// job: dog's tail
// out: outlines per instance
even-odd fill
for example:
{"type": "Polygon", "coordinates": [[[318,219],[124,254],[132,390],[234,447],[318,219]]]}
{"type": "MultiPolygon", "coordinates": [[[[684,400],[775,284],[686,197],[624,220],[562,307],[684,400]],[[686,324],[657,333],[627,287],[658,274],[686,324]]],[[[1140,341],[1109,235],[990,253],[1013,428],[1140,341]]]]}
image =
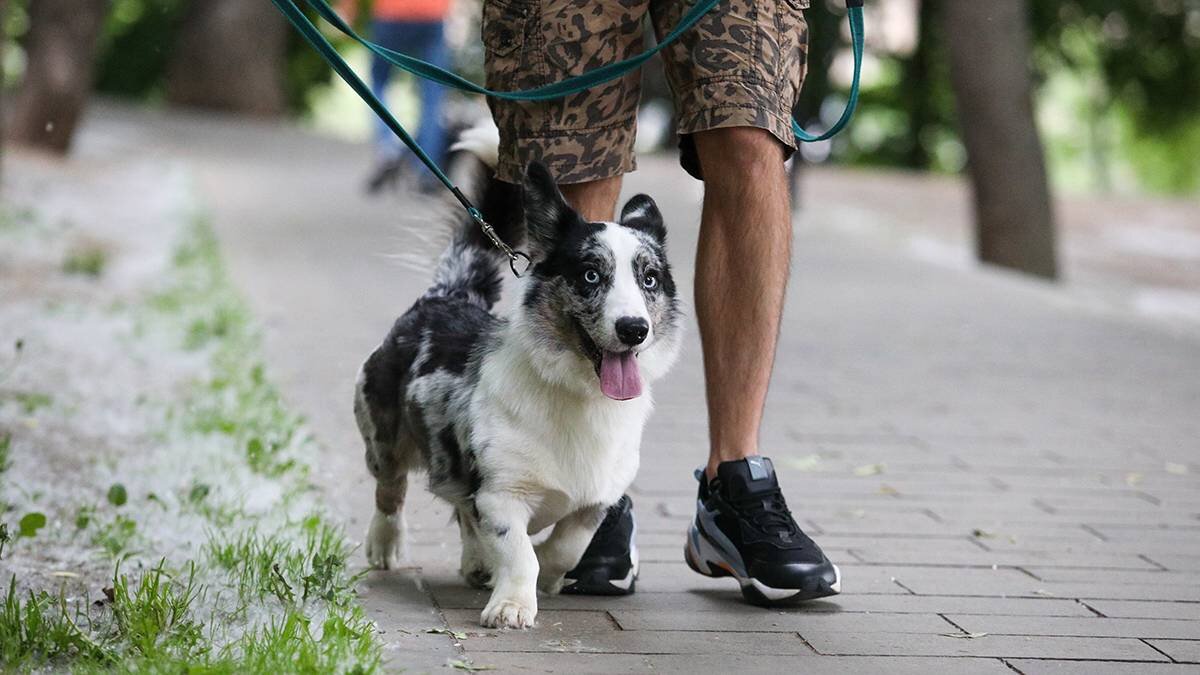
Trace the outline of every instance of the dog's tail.
{"type": "MultiPolygon", "coordinates": [[[[514,248],[520,245],[524,237],[520,186],[501,181],[495,177],[495,166],[498,160],[499,132],[489,119],[464,131],[450,148],[452,153],[451,170],[456,180],[500,238],[514,248]]],[[[507,258],[489,241],[475,221],[467,213],[462,213],[452,243],[443,254],[436,268],[430,295],[462,295],[488,309],[499,300],[502,287],[503,270],[507,270],[507,258]]]]}

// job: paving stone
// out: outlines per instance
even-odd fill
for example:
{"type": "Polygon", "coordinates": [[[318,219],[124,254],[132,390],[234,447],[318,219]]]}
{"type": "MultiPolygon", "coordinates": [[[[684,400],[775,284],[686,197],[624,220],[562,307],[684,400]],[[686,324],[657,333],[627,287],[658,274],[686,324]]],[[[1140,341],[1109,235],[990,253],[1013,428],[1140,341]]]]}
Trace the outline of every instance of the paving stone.
{"type": "Polygon", "coordinates": [[[1095,570],[1040,567],[1033,566],[1022,568],[1044,581],[1053,582],[1089,582],[1101,577],[1106,583],[1122,584],[1131,583],[1139,584],[1200,586],[1200,573],[1186,572],[1175,572],[1159,570],[1109,570],[1098,576],[1095,570]]]}
{"type": "Polygon", "coordinates": [[[1148,619],[1040,617],[1035,620],[1025,617],[989,616],[947,614],[946,618],[966,631],[972,633],[986,632],[992,634],[1015,635],[1052,635],[1059,636],[1200,639],[1200,617],[1194,620],[1148,619]]]}
{"type": "Polygon", "coordinates": [[[861,632],[945,632],[950,624],[936,614],[925,614],[801,613],[768,609],[756,614],[728,616],[720,612],[691,612],[679,610],[611,610],[609,613],[623,630],[759,632],[765,633],[802,632],[807,629],[856,631],[861,632]]]}
{"type": "Polygon", "coordinates": [[[1057,597],[1069,597],[1085,599],[1119,599],[1200,602],[1200,586],[1176,585],[1161,585],[1145,583],[1105,584],[1101,578],[1093,582],[1036,582],[1036,588],[1057,597]]]}
{"type": "Polygon", "coordinates": [[[1124,600],[1089,599],[1084,603],[1107,617],[1128,618],[1157,618],[1180,619],[1200,621],[1200,603],[1196,602],[1124,600]]]}
{"type": "Polygon", "coordinates": [[[1044,584],[1016,569],[943,568],[912,566],[847,566],[843,567],[843,589],[852,588],[854,578],[846,569],[863,576],[868,575],[878,579],[887,578],[918,595],[960,595],[1036,597],[1035,591],[1044,584]]]}
{"type": "Polygon", "coordinates": [[[1155,554],[1154,556],[1145,556],[1155,563],[1163,566],[1172,571],[1195,572],[1200,573],[1200,555],[1193,555],[1155,554]]]}
{"type": "Polygon", "coordinates": [[[887,673],[891,675],[929,675],[939,673],[969,672],[984,675],[1013,675],[999,659],[969,658],[950,659],[920,658],[893,659],[855,656],[804,658],[799,664],[794,656],[719,655],[670,655],[576,654],[530,654],[495,652],[472,653],[473,663],[495,667],[499,673],[509,672],[607,674],[646,672],[662,675],[696,675],[702,673],[745,673],[749,675],[777,675],[781,673],[801,672],[807,675],[843,675],[847,673],[887,673]]]}
{"type": "Polygon", "coordinates": [[[1200,675],[1200,667],[1167,663],[1139,663],[1136,667],[1126,663],[1110,663],[1091,661],[1067,661],[1014,659],[1008,661],[1017,671],[1026,675],[1127,675],[1133,671],[1141,675],[1200,675]]]}
{"type": "Polygon", "coordinates": [[[1118,638],[1054,637],[1039,637],[989,635],[973,639],[953,637],[938,634],[832,633],[810,631],[802,635],[821,655],[934,656],[957,656],[1035,658],[1070,658],[1117,661],[1167,661],[1165,657],[1139,640],[1118,638]]]}
{"type": "Polygon", "coordinates": [[[1151,645],[1165,653],[1177,662],[1182,663],[1200,664],[1200,640],[1147,640],[1151,645]]]}
{"type": "Polygon", "coordinates": [[[480,650],[519,652],[706,655],[715,654],[770,655],[817,658],[810,647],[794,633],[773,634],[768,638],[755,633],[655,631],[625,631],[597,632],[586,634],[557,636],[538,630],[509,630],[493,639],[486,638],[468,639],[467,650],[471,654],[475,644],[480,650]]]}
{"type": "Polygon", "coordinates": [[[1074,553],[1043,551],[987,551],[965,540],[962,547],[908,545],[901,547],[884,544],[878,544],[870,548],[855,547],[848,549],[859,561],[867,563],[900,565],[931,564],[946,566],[979,567],[1021,567],[1027,570],[1057,568],[1076,568],[1094,575],[1096,569],[1160,570],[1160,568],[1143,558],[1133,554],[1074,553]]]}

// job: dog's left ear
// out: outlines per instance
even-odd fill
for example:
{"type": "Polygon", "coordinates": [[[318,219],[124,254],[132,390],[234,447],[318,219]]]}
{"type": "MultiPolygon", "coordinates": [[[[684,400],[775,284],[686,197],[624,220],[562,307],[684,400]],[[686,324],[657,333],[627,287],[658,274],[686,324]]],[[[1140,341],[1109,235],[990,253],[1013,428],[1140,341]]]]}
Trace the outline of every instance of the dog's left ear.
{"type": "Polygon", "coordinates": [[[653,199],[644,194],[638,194],[631,198],[622,209],[620,220],[621,225],[646,232],[662,242],[666,237],[666,231],[662,216],[653,199]]]}
{"type": "Polygon", "coordinates": [[[522,200],[529,242],[536,249],[545,250],[551,248],[564,230],[572,221],[574,213],[567,204],[546,166],[540,162],[534,161],[528,164],[523,180],[523,191],[522,200]]]}

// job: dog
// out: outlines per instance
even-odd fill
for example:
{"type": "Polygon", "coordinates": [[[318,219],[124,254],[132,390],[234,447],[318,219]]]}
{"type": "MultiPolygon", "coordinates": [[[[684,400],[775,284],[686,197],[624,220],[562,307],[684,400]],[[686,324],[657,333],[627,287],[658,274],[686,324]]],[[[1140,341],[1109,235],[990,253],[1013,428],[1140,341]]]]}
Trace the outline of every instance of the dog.
{"type": "Polygon", "coordinates": [[[588,222],[568,206],[544,164],[529,164],[520,185],[507,184],[491,176],[497,151],[495,134],[471,129],[454,148],[466,151],[480,176],[477,202],[484,217],[509,244],[524,241],[532,265],[517,283],[517,299],[503,317],[493,312],[508,264],[466,215],[437,266],[432,286],[399,318],[359,371],[353,409],[365,443],[367,467],[376,480],[376,509],[367,534],[366,553],[370,566],[387,570],[400,564],[404,534],[403,506],[410,472],[425,470],[430,491],[453,506],[462,541],[461,574],[471,586],[493,589],[479,620],[486,627],[528,628],[535,624],[538,590],[555,595],[581,557],[609,507],[629,488],[637,472],[643,427],[652,409],[650,386],[674,364],[681,342],[681,310],[666,253],[666,230],[656,202],[644,194],[629,199],[616,222],[588,222]],[[529,536],[554,526],[547,539],[535,547],[529,536]]]}

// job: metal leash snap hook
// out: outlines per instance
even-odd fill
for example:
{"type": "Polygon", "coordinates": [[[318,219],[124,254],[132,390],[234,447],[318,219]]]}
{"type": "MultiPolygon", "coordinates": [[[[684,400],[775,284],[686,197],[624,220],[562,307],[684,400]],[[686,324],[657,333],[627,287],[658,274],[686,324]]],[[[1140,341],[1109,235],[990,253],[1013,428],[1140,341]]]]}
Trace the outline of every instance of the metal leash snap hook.
{"type": "Polygon", "coordinates": [[[524,252],[518,250],[514,250],[509,253],[509,258],[510,268],[517,278],[521,278],[528,272],[532,265],[531,258],[524,252]],[[518,258],[524,261],[518,270],[518,258]]]}
{"type": "Polygon", "coordinates": [[[519,278],[531,268],[531,258],[523,252],[512,248],[497,235],[494,229],[483,217],[480,211],[473,206],[468,206],[467,210],[480,227],[487,238],[509,258],[510,268],[515,276],[519,278]],[[518,259],[523,259],[524,263],[518,268],[518,259]]]}

